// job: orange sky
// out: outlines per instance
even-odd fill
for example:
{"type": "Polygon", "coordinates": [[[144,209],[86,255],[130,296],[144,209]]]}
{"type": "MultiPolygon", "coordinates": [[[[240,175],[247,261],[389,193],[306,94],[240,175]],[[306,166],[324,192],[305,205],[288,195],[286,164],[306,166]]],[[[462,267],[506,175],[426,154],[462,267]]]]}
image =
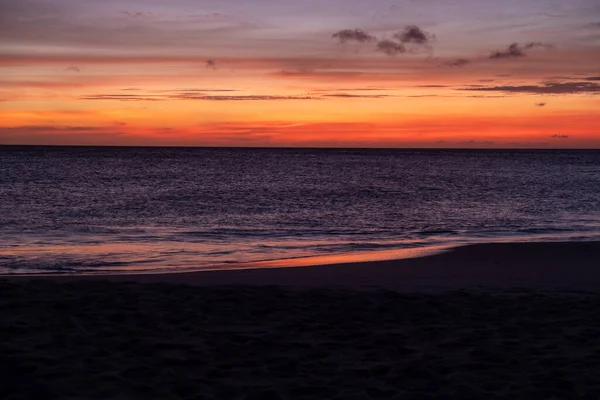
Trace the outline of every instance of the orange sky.
{"type": "Polygon", "coordinates": [[[466,1],[459,4],[430,0],[427,7],[410,2],[373,1],[367,10],[362,2],[345,1],[342,13],[336,0],[325,6],[318,2],[295,3],[285,0],[276,8],[268,1],[175,1],[81,2],[27,0],[16,4],[1,3],[0,16],[0,144],[148,145],[374,147],[485,147],[600,148],[600,7],[592,1],[580,0],[561,5],[540,1],[506,3],[506,9],[491,1],[466,1]]]}

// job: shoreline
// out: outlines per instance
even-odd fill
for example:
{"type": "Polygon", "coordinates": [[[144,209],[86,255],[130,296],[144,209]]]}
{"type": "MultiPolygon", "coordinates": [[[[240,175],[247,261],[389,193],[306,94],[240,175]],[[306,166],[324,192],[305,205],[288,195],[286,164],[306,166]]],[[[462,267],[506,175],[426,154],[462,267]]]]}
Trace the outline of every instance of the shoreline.
{"type": "Polygon", "coordinates": [[[11,281],[50,280],[57,282],[100,280],[123,282],[187,284],[197,286],[228,285],[260,285],[302,287],[326,287],[377,288],[406,291],[448,290],[479,287],[600,288],[600,241],[582,242],[528,242],[471,244],[455,247],[422,257],[372,261],[344,262],[323,265],[281,266],[285,261],[275,261],[255,264],[258,268],[180,272],[90,275],[5,275],[0,278],[11,281]]]}
{"type": "MultiPolygon", "coordinates": [[[[593,233],[589,231],[574,231],[566,233],[531,232],[517,235],[467,236],[448,238],[433,237],[426,241],[417,239],[397,242],[382,242],[380,246],[362,249],[358,246],[322,254],[311,252],[290,254],[273,248],[269,253],[252,260],[240,261],[244,256],[221,259],[217,256],[212,258],[203,253],[193,254],[203,247],[201,243],[181,243],[185,247],[156,244],[152,246],[148,244],[111,242],[84,245],[46,246],[29,245],[0,247],[0,258],[10,266],[12,260],[17,263],[10,267],[0,265],[0,276],[89,276],[188,273],[212,271],[319,266],[363,262],[374,262],[423,257],[465,246],[496,243],[526,243],[539,242],[556,243],[567,242],[572,243],[600,241],[600,231],[593,233]],[[29,256],[38,259],[33,263],[25,261],[29,256]],[[176,251],[174,256],[169,255],[171,251],[176,251]],[[19,262],[24,262],[23,266],[19,267],[19,262]]],[[[236,241],[227,246],[235,247],[236,241]]]]}

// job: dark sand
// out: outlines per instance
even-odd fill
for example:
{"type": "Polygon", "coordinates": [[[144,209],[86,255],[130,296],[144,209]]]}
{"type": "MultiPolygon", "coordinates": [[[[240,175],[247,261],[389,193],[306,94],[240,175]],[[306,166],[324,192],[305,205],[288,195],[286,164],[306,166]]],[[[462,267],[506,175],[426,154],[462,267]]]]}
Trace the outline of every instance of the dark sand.
{"type": "Polygon", "coordinates": [[[161,275],[95,277],[11,278],[0,286],[0,398],[7,399],[280,399],[600,399],[600,243],[535,243],[476,245],[421,259],[316,267],[161,275]]]}

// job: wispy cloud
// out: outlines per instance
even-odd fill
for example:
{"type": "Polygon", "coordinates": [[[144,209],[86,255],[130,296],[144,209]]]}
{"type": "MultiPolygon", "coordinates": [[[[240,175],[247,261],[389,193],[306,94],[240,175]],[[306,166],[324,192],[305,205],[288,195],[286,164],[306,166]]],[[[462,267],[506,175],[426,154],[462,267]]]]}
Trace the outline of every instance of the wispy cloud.
{"type": "Polygon", "coordinates": [[[4,130],[16,130],[33,132],[34,131],[51,132],[55,131],[64,132],[88,132],[101,131],[105,130],[105,128],[94,126],[71,126],[49,125],[21,125],[23,126],[5,127],[0,128],[4,130]]]}
{"type": "Polygon", "coordinates": [[[379,91],[392,90],[388,88],[372,87],[364,87],[362,88],[349,88],[329,89],[319,89],[314,91],[317,92],[337,92],[356,91],[379,91]]]}
{"type": "Polygon", "coordinates": [[[187,100],[196,100],[219,101],[267,101],[278,100],[276,101],[285,100],[314,100],[319,98],[311,96],[290,96],[268,95],[242,95],[238,96],[216,95],[206,95],[204,96],[175,96],[171,97],[172,99],[187,100]]]}
{"type": "Polygon", "coordinates": [[[534,104],[539,107],[542,107],[546,106],[546,103],[542,102],[534,104]]]}
{"type": "Polygon", "coordinates": [[[155,91],[159,93],[180,94],[203,94],[208,92],[212,93],[227,92],[238,92],[241,90],[235,89],[223,89],[201,88],[185,88],[181,89],[167,89],[155,91]]]}
{"type": "Polygon", "coordinates": [[[297,70],[283,70],[275,72],[272,75],[281,77],[306,79],[327,81],[336,80],[345,80],[352,81],[358,77],[366,76],[366,72],[354,71],[341,71],[337,70],[323,71],[303,69],[297,70]]]}
{"type": "Polygon", "coordinates": [[[178,100],[194,100],[217,101],[250,101],[291,100],[314,100],[319,98],[314,96],[294,95],[287,96],[273,95],[214,95],[186,92],[180,93],[159,95],[153,94],[130,95],[118,94],[102,94],[82,96],[79,99],[86,100],[106,100],[129,101],[155,101],[178,100]]]}
{"type": "Polygon", "coordinates": [[[559,14],[544,12],[539,15],[541,15],[550,18],[563,18],[566,16],[563,14],[559,14]]]}
{"type": "Polygon", "coordinates": [[[348,98],[368,98],[372,99],[381,98],[392,97],[389,95],[365,95],[359,94],[339,93],[335,93],[331,94],[326,94],[321,96],[323,97],[327,97],[348,98]]]}
{"type": "Polygon", "coordinates": [[[490,86],[484,87],[474,86],[456,89],[459,90],[467,91],[490,92],[526,93],[533,94],[554,94],[558,95],[563,94],[600,94],[600,85],[592,82],[548,82],[538,85],[531,85],[513,86],[509,85],[499,86],[490,86]]]}
{"type": "Polygon", "coordinates": [[[140,18],[148,18],[153,16],[154,14],[146,12],[141,12],[123,11],[122,14],[129,18],[139,19],[140,18]]]}
{"type": "Polygon", "coordinates": [[[68,67],[67,66],[66,71],[71,72],[75,72],[77,73],[81,71],[81,69],[77,66],[73,65],[68,67]]]}
{"type": "Polygon", "coordinates": [[[569,137],[569,135],[561,134],[554,134],[550,136],[551,138],[556,139],[568,139],[569,137]]]}
{"type": "Polygon", "coordinates": [[[130,101],[157,101],[164,100],[163,96],[155,95],[140,95],[118,94],[99,94],[95,95],[80,96],[80,100],[107,100],[130,101]]]}
{"type": "Polygon", "coordinates": [[[94,100],[141,101],[167,101],[172,100],[207,101],[271,101],[294,100],[322,100],[334,98],[348,98],[377,99],[389,97],[395,97],[388,94],[372,94],[364,93],[369,91],[388,90],[377,88],[355,88],[357,89],[329,90],[323,90],[294,95],[244,94],[226,95],[214,94],[220,92],[233,92],[236,90],[228,89],[220,89],[208,91],[204,91],[194,89],[166,90],[142,93],[130,94],[115,93],[86,95],[79,98],[82,100],[94,100]],[[352,91],[363,92],[363,93],[351,93],[352,91]]]}

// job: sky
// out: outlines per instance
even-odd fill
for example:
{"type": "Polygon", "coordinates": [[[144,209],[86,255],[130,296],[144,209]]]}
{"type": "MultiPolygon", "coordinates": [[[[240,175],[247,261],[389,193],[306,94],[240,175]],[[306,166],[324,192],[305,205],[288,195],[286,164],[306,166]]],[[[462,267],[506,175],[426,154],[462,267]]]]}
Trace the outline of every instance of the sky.
{"type": "Polygon", "coordinates": [[[0,144],[302,147],[495,148],[600,148],[600,2],[596,0],[273,0],[18,0],[0,0],[0,144]]]}

